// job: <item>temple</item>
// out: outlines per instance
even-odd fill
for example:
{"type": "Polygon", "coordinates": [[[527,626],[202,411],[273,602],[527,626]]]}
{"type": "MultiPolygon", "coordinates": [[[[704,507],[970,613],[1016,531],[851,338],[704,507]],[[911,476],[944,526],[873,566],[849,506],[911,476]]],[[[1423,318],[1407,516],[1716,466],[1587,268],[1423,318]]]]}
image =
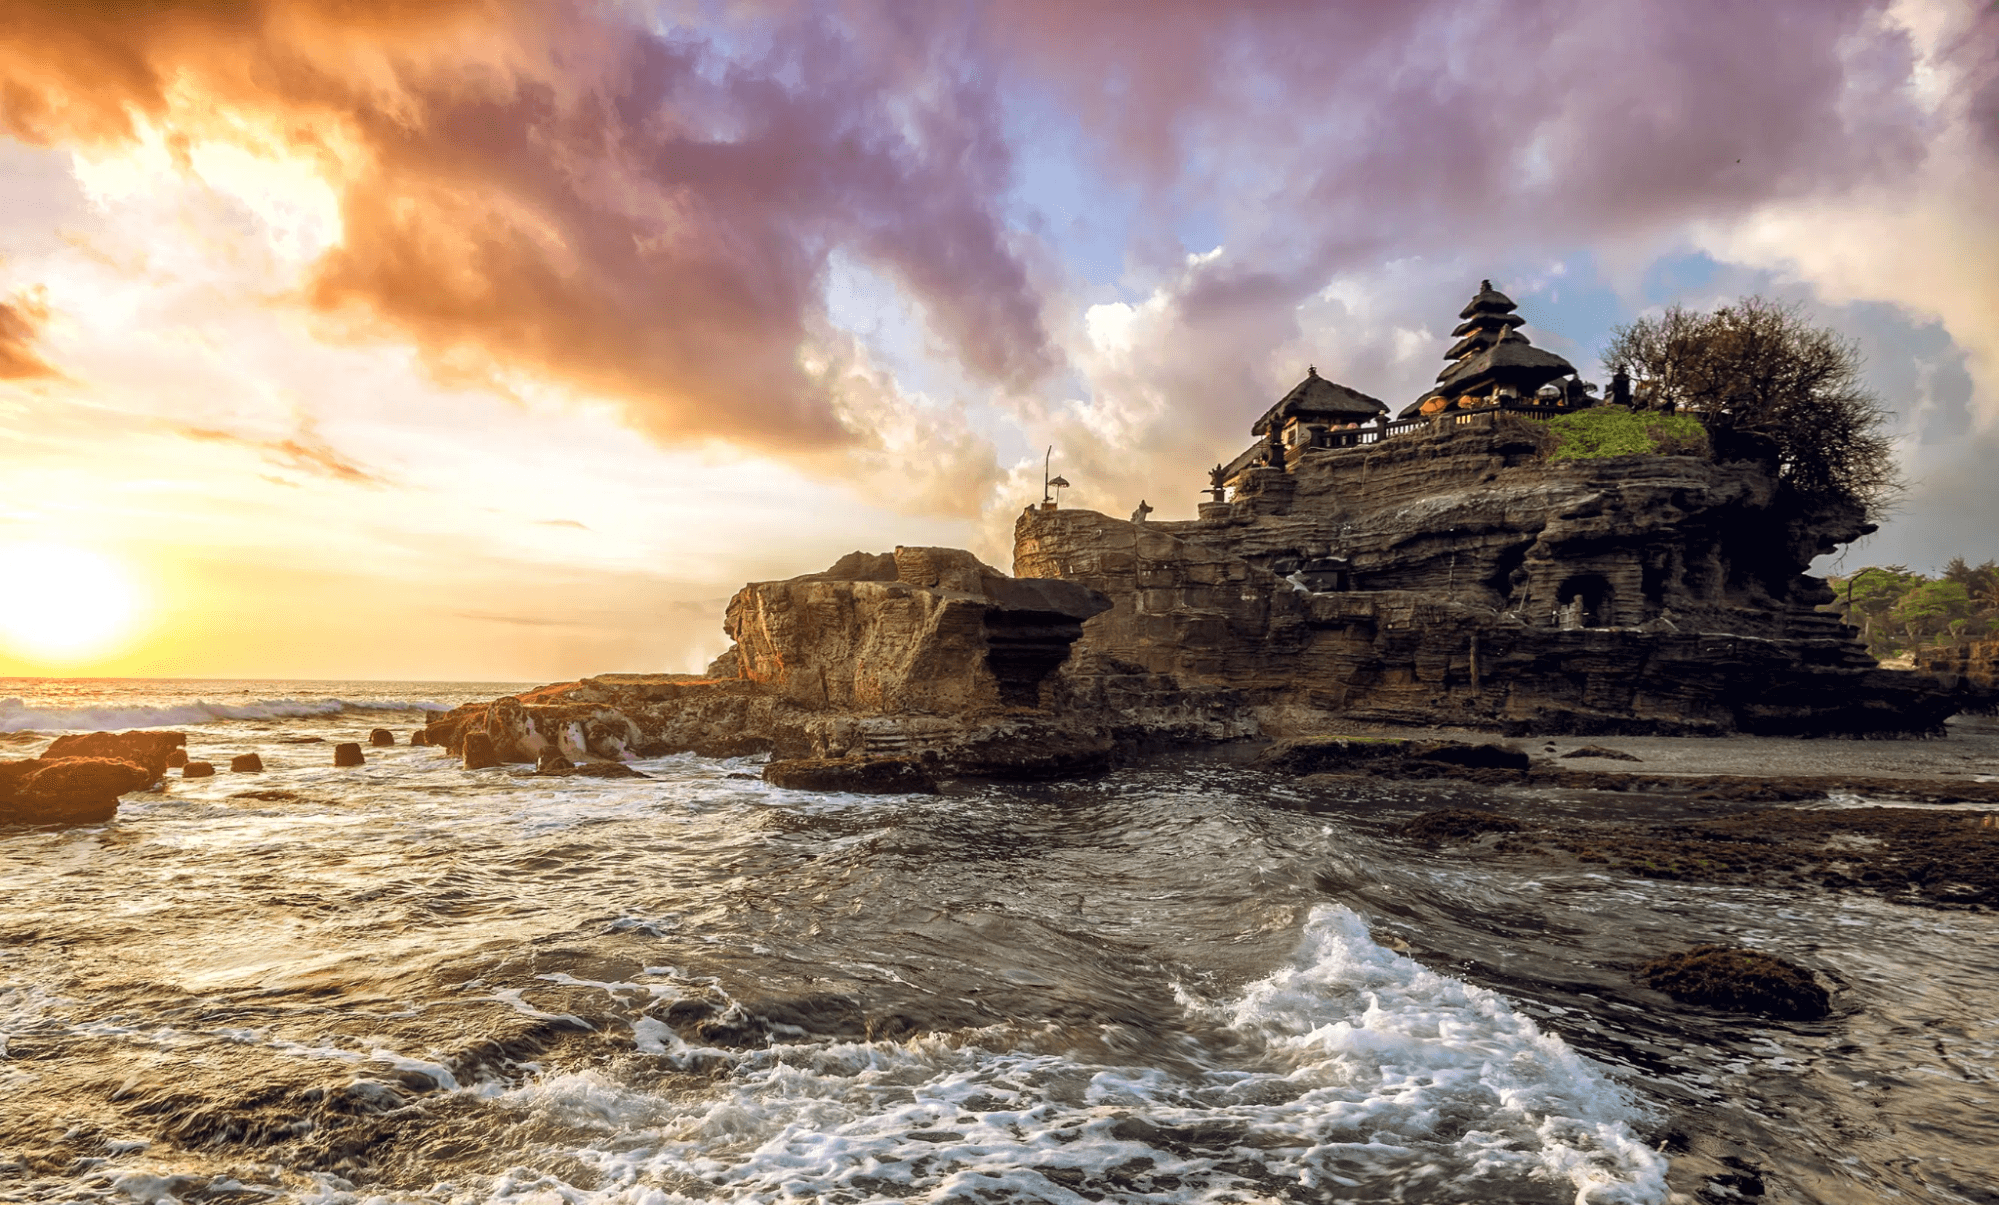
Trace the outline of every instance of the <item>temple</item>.
{"type": "Polygon", "coordinates": [[[1505,411],[1543,418],[1594,404],[1595,386],[1583,383],[1567,359],[1535,347],[1518,329],[1524,322],[1514,302],[1486,281],[1460,313],[1461,323],[1451,334],[1459,341],[1449,349],[1436,387],[1414,400],[1391,421],[1388,406],[1375,398],[1320,376],[1315,368],[1251,426],[1257,441],[1231,461],[1211,469],[1210,491],[1215,502],[1224,502],[1228,491],[1240,488],[1248,471],[1265,467],[1291,470],[1308,450],[1353,447],[1426,428],[1434,417],[1451,411],[1466,415],[1505,411]]]}
{"type": "Polygon", "coordinates": [[[1311,371],[1253,423],[1251,447],[1214,469],[1196,520],[1129,523],[1090,511],[1031,507],[1015,526],[1014,574],[1078,582],[1113,601],[1085,624],[1072,656],[1052,678],[1075,704],[1148,734],[1194,739],[1320,731],[1335,723],[1446,724],[1546,732],[1868,732],[1933,730],[1955,705],[1930,679],[1879,669],[1836,617],[1816,610],[1831,594],[1808,570],[1813,558],[1872,530],[1859,507],[1808,504],[1782,490],[1771,448],[1725,433],[1650,454],[1578,458],[1553,456],[1564,437],[1549,423],[1599,401],[1565,358],[1532,346],[1514,302],[1486,281],[1463,309],[1436,385],[1393,416],[1379,400],[1311,371]]]}
{"type": "Polygon", "coordinates": [[[1513,301],[1486,282],[1459,315],[1464,320],[1451,334],[1460,340],[1444,354],[1449,365],[1437,375],[1437,386],[1404,409],[1400,417],[1434,414],[1453,409],[1472,409],[1532,398],[1558,405],[1578,404],[1585,395],[1572,365],[1562,357],[1537,348],[1518,330],[1523,322],[1513,301]],[[1553,384],[1563,378],[1570,379],[1569,387],[1553,384]]]}

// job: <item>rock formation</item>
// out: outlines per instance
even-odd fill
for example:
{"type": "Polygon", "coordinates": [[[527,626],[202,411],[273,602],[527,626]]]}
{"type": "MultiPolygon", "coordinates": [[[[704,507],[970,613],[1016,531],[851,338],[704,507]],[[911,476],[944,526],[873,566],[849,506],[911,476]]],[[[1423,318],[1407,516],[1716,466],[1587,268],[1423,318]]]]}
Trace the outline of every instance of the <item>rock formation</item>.
{"type": "MultiPolygon", "coordinates": [[[[1386,404],[1312,372],[1255,423],[1251,447],[1215,468],[1195,521],[1153,522],[1144,503],[1129,521],[1043,502],[1018,518],[1011,578],[960,550],[921,548],[849,555],[824,572],[746,586],[729,602],[724,625],[735,644],[700,675],[601,675],[435,716],[423,737],[473,761],[476,737],[507,762],[532,762],[549,749],[578,762],[680,752],[824,760],[858,783],[895,775],[864,760],[906,759],[937,773],[1053,774],[1103,765],[1114,746],[1327,734],[1358,722],[1542,733],[1934,733],[1952,712],[1999,698],[1971,663],[1943,676],[1881,670],[1837,617],[1817,610],[1833,595],[1806,571],[1814,558],[1873,530],[1857,506],[1806,503],[1782,485],[1769,441],[1685,419],[1647,454],[1557,460],[1552,426],[1597,403],[1566,360],[1529,345],[1512,301],[1486,284],[1465,311],[1439,385],[1391,421],[1386,404]]],[[[1631,403],[1630,382],[1619,371],[1611,399],[1631,403]]]]}
{"type": "Polygon", "coordinates": [[[502,761],[530,762],[550,747],[579,762],[690,751],[712,756],[770,753],[793,758],[925,757],[965,774],[1057,774],[1104,764],[1112,747],[1108,731],[1092,718],[1077,715],[1050,692],[1056,670],[1082,632],[1083,621],[1108,607],[1109,601],[1078,583],[1010,578],[961,550],[906,547],[884,554],[852,553],[824,572],[747,585],[728,605],[724,626],[736,644],[711,667],[711,676],[611,674],[457,709],[434,719],[425,729],[426,740],[458,752],[475,732],[489,737],[502,761]]]}
{"type": "Polygon", "coordinates": [[[158,780],[164,772],[119,758],[67,754],[57,758],[42,758],[0,763],[0,825],[90,824],[110,820],[116,813],[120,795],[146,788],[158,780]]]}
{"type": "Polygon", "coordinates": [[[365,765],[366,760],[360,745],[355,742],[337,743],[334,749],[333,765],[337,767],[351,767],[365,765]]]}
{"type": "Polygon", "coordinates": [[[234,756],[231,761],[230,768],[232,772],[260,772],[265,769],[260,756],[256,752],[234,756]]]}
{"type": "Polygon", "coordinates": [[[153,780],[161,779],[167,768],[185,763],[185,734],[180,732],[140,730],[121,733],[99,731],[86,734],[69,734],[57,737],[40,756],[43,761],[71,758],[92,758],[120,760],[143,767],[151,772],[153,780]]]}
{"type": "Polygon", "coordinates": [[[1245,470],[1230,501],[1203,503],[1197,521],[1135,525],[1090,511],[1031,508],[1016,523],[1015,572],[1088,584],[1115,604],[1090,622],[1061,678],[1080,705],[1131,732],[1196,740],[1328,730],[1340,720],[1547,732],[1782,733],[1932,731],[1965,701],[1926,676],[1880,670],[1837,617],[1814,610],[1832,597],[1821,580],[1803,575],[1812,558],[1871,530],[1857,510],[1801,508],[1782,492],[1761,450],[1745,441],[1714,456],[1636,456],[1549,463],[1547,430],[1533,419],[1492,411],[1435,418],[1425,428],[1355,447],[1297,448],[1284,463],[1245,470]]]}
{"type": "Polygon", "coordinates": [[[392,731],[382,728],[371,729],[369,744],[374,747],[390,747],[395,745],[395,738],[392,731]]]}
{"type": "Polygon", "coordinates": [[[183,779],[190,779],[210,777],[215,775],[215,768],[210,762],[194,760],[185,763],[181,769],[183,779]]]}

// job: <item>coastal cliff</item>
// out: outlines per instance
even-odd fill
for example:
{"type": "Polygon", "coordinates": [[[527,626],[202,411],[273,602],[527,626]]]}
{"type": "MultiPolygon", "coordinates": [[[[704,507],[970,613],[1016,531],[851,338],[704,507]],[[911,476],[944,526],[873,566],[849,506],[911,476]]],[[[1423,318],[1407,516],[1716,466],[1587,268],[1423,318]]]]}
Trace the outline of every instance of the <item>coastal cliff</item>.
{"type": "MultiPolygon", "coordinates": [[[[823,572],[745,586],[729,603],[724,626],[735,644],[702,675],[608,675],[455,711],[426,735],[456,751],[481,732],[466,763],[756,752],[836,764],[895,756],[919,764],[881,781],[921,782],[928,773],[1049,774],[1102,765],[1115,747],[1310,736],[1357,725],[1447,726],[1516,734],[1933,735],[1956,711],[1990,708],[1999,694],[1989,652],[1918,672],[1882,670],[1839,616],[1818,610],[1835,596],[1807,571],[1814,559],[1875,530],[1856,494],[1807,494],[1789,483],[1773,438],[1737,429],[1738,412],[1653,407],[1619,368],[1604,407],[1566,359],[1530,344],[1514,302],[1486,281],[1463,310],[1436,386],[1392,417],[1385,402],[1309,371],[1250,426],[1255,443],[1215,470],[1195,521],[1149,523],[1144,501],[1128,521],[1043,500],[1016,521],[1011,578],[961,550],[926,548],[851,554],[823,572]]],[[[838,779],[843,768],[789,767],[799,782],[838,779]]]]}
{"type": "Polygon", "coordinates": [[[1436,419],[1427,429],[1356,447],[1306,448],[1242,475],[1230,501],[1205,503],[1196,522],[1130,522],[1087,511],[1029,508],[1015,524],[1015,573],[1084,583],[1113,600],[1112,609],[1091,620],[1062,676],[1081,707],[1117,718],[1120,729],[1196,740],[1320,731],[1337,720],[1550,733],[1917,733],[1934,731],[1964,700],[1930,675],[1880,670],[1838,618],[1814,610],[1831,597],[1822,581],[1804,574],[1812,558],[1868,531],[1856,509],[1802,509],[1782,493],[1770,466],[1754,456],[1648,455],[1550,462],[1543,424],[1497,411],[1436,419]]]}
{"type": "Polygon", "coordinates": [[[451,711],[425,727],[425,740],[462,754],[468,734],[489,733],[499,762],[534,762],[545,748],[577,761],[691,752],[712,756],[770,753],[781,758],[841,759],[897,756],[943,765],[956,772],[1001,775],[1056,774],[1104,766],[1113,745],[1108,727],[1053,696],[1052,672],[1067,658],[1087,619],[1111,607],[1109,600],[1081,583],[1012,579],[960,549],[904,547],[882,554],[852,553],[825,571],[745,586],[728,604],[724,627],[735,644],[703,675],[608,674],[451,711]]]}

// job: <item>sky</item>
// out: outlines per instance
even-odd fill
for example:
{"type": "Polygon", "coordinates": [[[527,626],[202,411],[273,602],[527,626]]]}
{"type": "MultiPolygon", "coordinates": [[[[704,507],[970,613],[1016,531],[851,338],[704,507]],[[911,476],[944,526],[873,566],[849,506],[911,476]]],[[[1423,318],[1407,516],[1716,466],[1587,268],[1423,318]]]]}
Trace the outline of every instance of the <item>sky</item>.
{"type": "Polygon", "coordinates": [[[1906,490],[1870,535],[1820,570],[1999,554],[1999,9],[1970,0],[1327,3],[564,3],[559,0],[191,0],[128,6],[13,0],[0,25],[0,578],[73,626],[75,640],[36,639],[35,622],[0,623],[0,674],[552,681],[614,670],[695,671],[726,646],[721,610],[740,584],[823,569],[844,552],[943,543],[1008,567],[1013,519],[1040,496],[1044,454],[1073,486],[1063,504],[1190,519],[1210,466],[1247,446],[1249,424],[1311,367],[1399,408],[1429,386],[1462,306],[1486,277],[1518,302],[1530,336],[1602,382],[1597,353],[1613,327],[1675,303],[1702,309],[1751,294],[1786,300],[1855,341],[1894,424],[1906,490]]]}

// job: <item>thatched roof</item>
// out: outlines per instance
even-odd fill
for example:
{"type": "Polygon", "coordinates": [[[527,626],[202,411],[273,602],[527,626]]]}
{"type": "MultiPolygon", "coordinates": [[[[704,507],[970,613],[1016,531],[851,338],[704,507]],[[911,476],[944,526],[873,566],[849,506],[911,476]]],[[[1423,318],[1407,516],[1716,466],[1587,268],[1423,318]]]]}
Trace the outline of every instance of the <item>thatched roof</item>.
{"type": "Polygon", "coordinates": [[[1479,330],[1494,330],[1522,326],[1526,319],[1517,313],[1481,313],[1460,324],[1451,333],[1453,337],[1463,336],[1479,330]]]}
{"type": "Polygon", "coordinates": [[[1340,423],[1370,421],[1388,411],[1387,405],[1379,400],[1319,376],[1315,368],[1308,370],[1308,376],[1282,398],[1253,425],[1252,434],[1267,437],[1272,429],[1295,417],[1305,420],[1317,419],[1340,423]]]}
{"type": "Polygon", "coordinates": [[[1448,365],[1437,377],[1443,392],[1462,392],[1484,383],[1510,384],[1527,389],[1534,389],[1557,377],[1575,373],[1575,368],[1561,356],[1532,346],[1525,338],[1510,332],[1482,353],[1448,365]]]}
{"type": "Polygon", "coordinates": [[[1489,280],[1481,281],[1481,289],[1459,314],[1460,319],[1469,319],[1480,313],[1493,313],[1497,314],[1511,312],[1517,308],[1514,302],[1504,294],[1493,289],[1489,280]]]}

